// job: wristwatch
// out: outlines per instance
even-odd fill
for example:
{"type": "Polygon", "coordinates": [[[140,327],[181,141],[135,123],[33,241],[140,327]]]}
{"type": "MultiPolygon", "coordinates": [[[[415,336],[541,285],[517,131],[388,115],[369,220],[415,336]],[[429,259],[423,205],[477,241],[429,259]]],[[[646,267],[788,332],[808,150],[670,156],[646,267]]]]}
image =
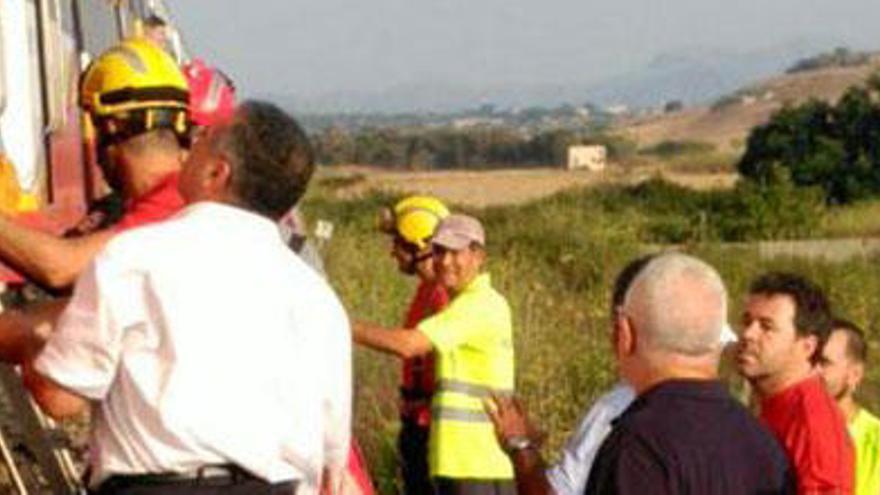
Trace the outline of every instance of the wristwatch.
{"type": "Polygon", "coordinates": [[[536,447],[535,443],[527,436],[523,435],[513,435],[513,436],[506,438],[504,442],[504,450],[511,455],[522,450],[531,449],[536,447]]]}

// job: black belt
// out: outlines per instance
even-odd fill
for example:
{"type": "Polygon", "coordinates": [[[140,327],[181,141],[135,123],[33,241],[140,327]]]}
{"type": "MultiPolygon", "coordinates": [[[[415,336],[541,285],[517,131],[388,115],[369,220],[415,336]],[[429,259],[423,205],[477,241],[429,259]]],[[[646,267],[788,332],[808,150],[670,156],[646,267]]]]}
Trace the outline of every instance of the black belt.
{"type": "Polygon", "coordinates": [[[206,465],[192,471],[184,472],[174,472],[131,474],[119,474],[113,475],[103,481],[94,493],[98,494],[105,493],[111,493],[128,488],[138,486],[186,485],[197,486],[222,486],[233,485],[248,482],[258,482],[270,486],[274,485],[233,464],[224,464],[220,465],[206,465]]]}

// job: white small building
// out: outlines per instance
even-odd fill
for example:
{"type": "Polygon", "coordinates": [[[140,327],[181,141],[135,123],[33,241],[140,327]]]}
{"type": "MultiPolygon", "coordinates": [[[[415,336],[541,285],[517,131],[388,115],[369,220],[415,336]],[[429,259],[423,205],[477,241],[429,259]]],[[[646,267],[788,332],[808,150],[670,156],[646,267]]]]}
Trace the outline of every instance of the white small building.
{"type": "Polygon", "coordinates": [[[568,147],[568,153],[567,170],[573,170],[584,169],[592,171],[601,171],[606,168],[607,160],[607,148],[602,145],[578,145],[568,147]]]}

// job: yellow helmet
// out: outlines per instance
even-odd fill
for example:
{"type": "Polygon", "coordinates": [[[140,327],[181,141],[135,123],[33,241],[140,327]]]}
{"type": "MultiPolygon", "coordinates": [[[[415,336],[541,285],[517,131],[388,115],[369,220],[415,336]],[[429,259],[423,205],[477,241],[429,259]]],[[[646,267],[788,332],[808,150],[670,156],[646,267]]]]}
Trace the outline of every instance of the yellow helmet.
{"type": "Polygon", "coordinates": [[[386,208],[382,215],[382,228],[385,232],[398,235],[404,240],[422,250],[428,247],[430,240],[441,221],[450,214],[448,208],[438,199],[428,196],[409,196],[396,203],[393,208],[386,208]]]}
{"type": "Polygon", "coordinates": [[[91,63],[83,77],[81,85],[81,102],[84,109],[92,116],[102,133],[113,135],[119,133],[131,135],[162,127],[169,128],[183,136],[188,130],[187,106],[189,95],[186,79],[174,60],[162,49],[148,40],[141,38],[131,38],[107,50],[91,63]]]}

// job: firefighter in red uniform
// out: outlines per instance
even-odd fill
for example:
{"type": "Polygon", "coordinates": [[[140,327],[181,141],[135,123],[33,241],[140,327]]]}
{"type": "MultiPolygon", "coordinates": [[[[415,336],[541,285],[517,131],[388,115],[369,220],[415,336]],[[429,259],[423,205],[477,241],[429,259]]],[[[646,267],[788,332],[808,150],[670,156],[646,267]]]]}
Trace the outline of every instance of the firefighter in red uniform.
{"type": "MultiPolygon", "coordinates": [[[[400,201],[394,207],[383,210],[381,222],[383,230],[393,237],[392,252],[401,273],[418,277],[419,284],[404,321],[404,328],[415,328],[419,322],[444,308],[449,300],[445,288],[435,281],[430,240],[441,220],[450,214],[444,204],[435,198],[426,196],[411,196],[400,201]]],[[[427,448],[431,418],[431,401],[435,386],[433,355],[404,360],[400,395],[400,407],[401,427],[398,444],[405,493],[409,495],[428,495],[434,492],[427,466],[427,448]]]]}

